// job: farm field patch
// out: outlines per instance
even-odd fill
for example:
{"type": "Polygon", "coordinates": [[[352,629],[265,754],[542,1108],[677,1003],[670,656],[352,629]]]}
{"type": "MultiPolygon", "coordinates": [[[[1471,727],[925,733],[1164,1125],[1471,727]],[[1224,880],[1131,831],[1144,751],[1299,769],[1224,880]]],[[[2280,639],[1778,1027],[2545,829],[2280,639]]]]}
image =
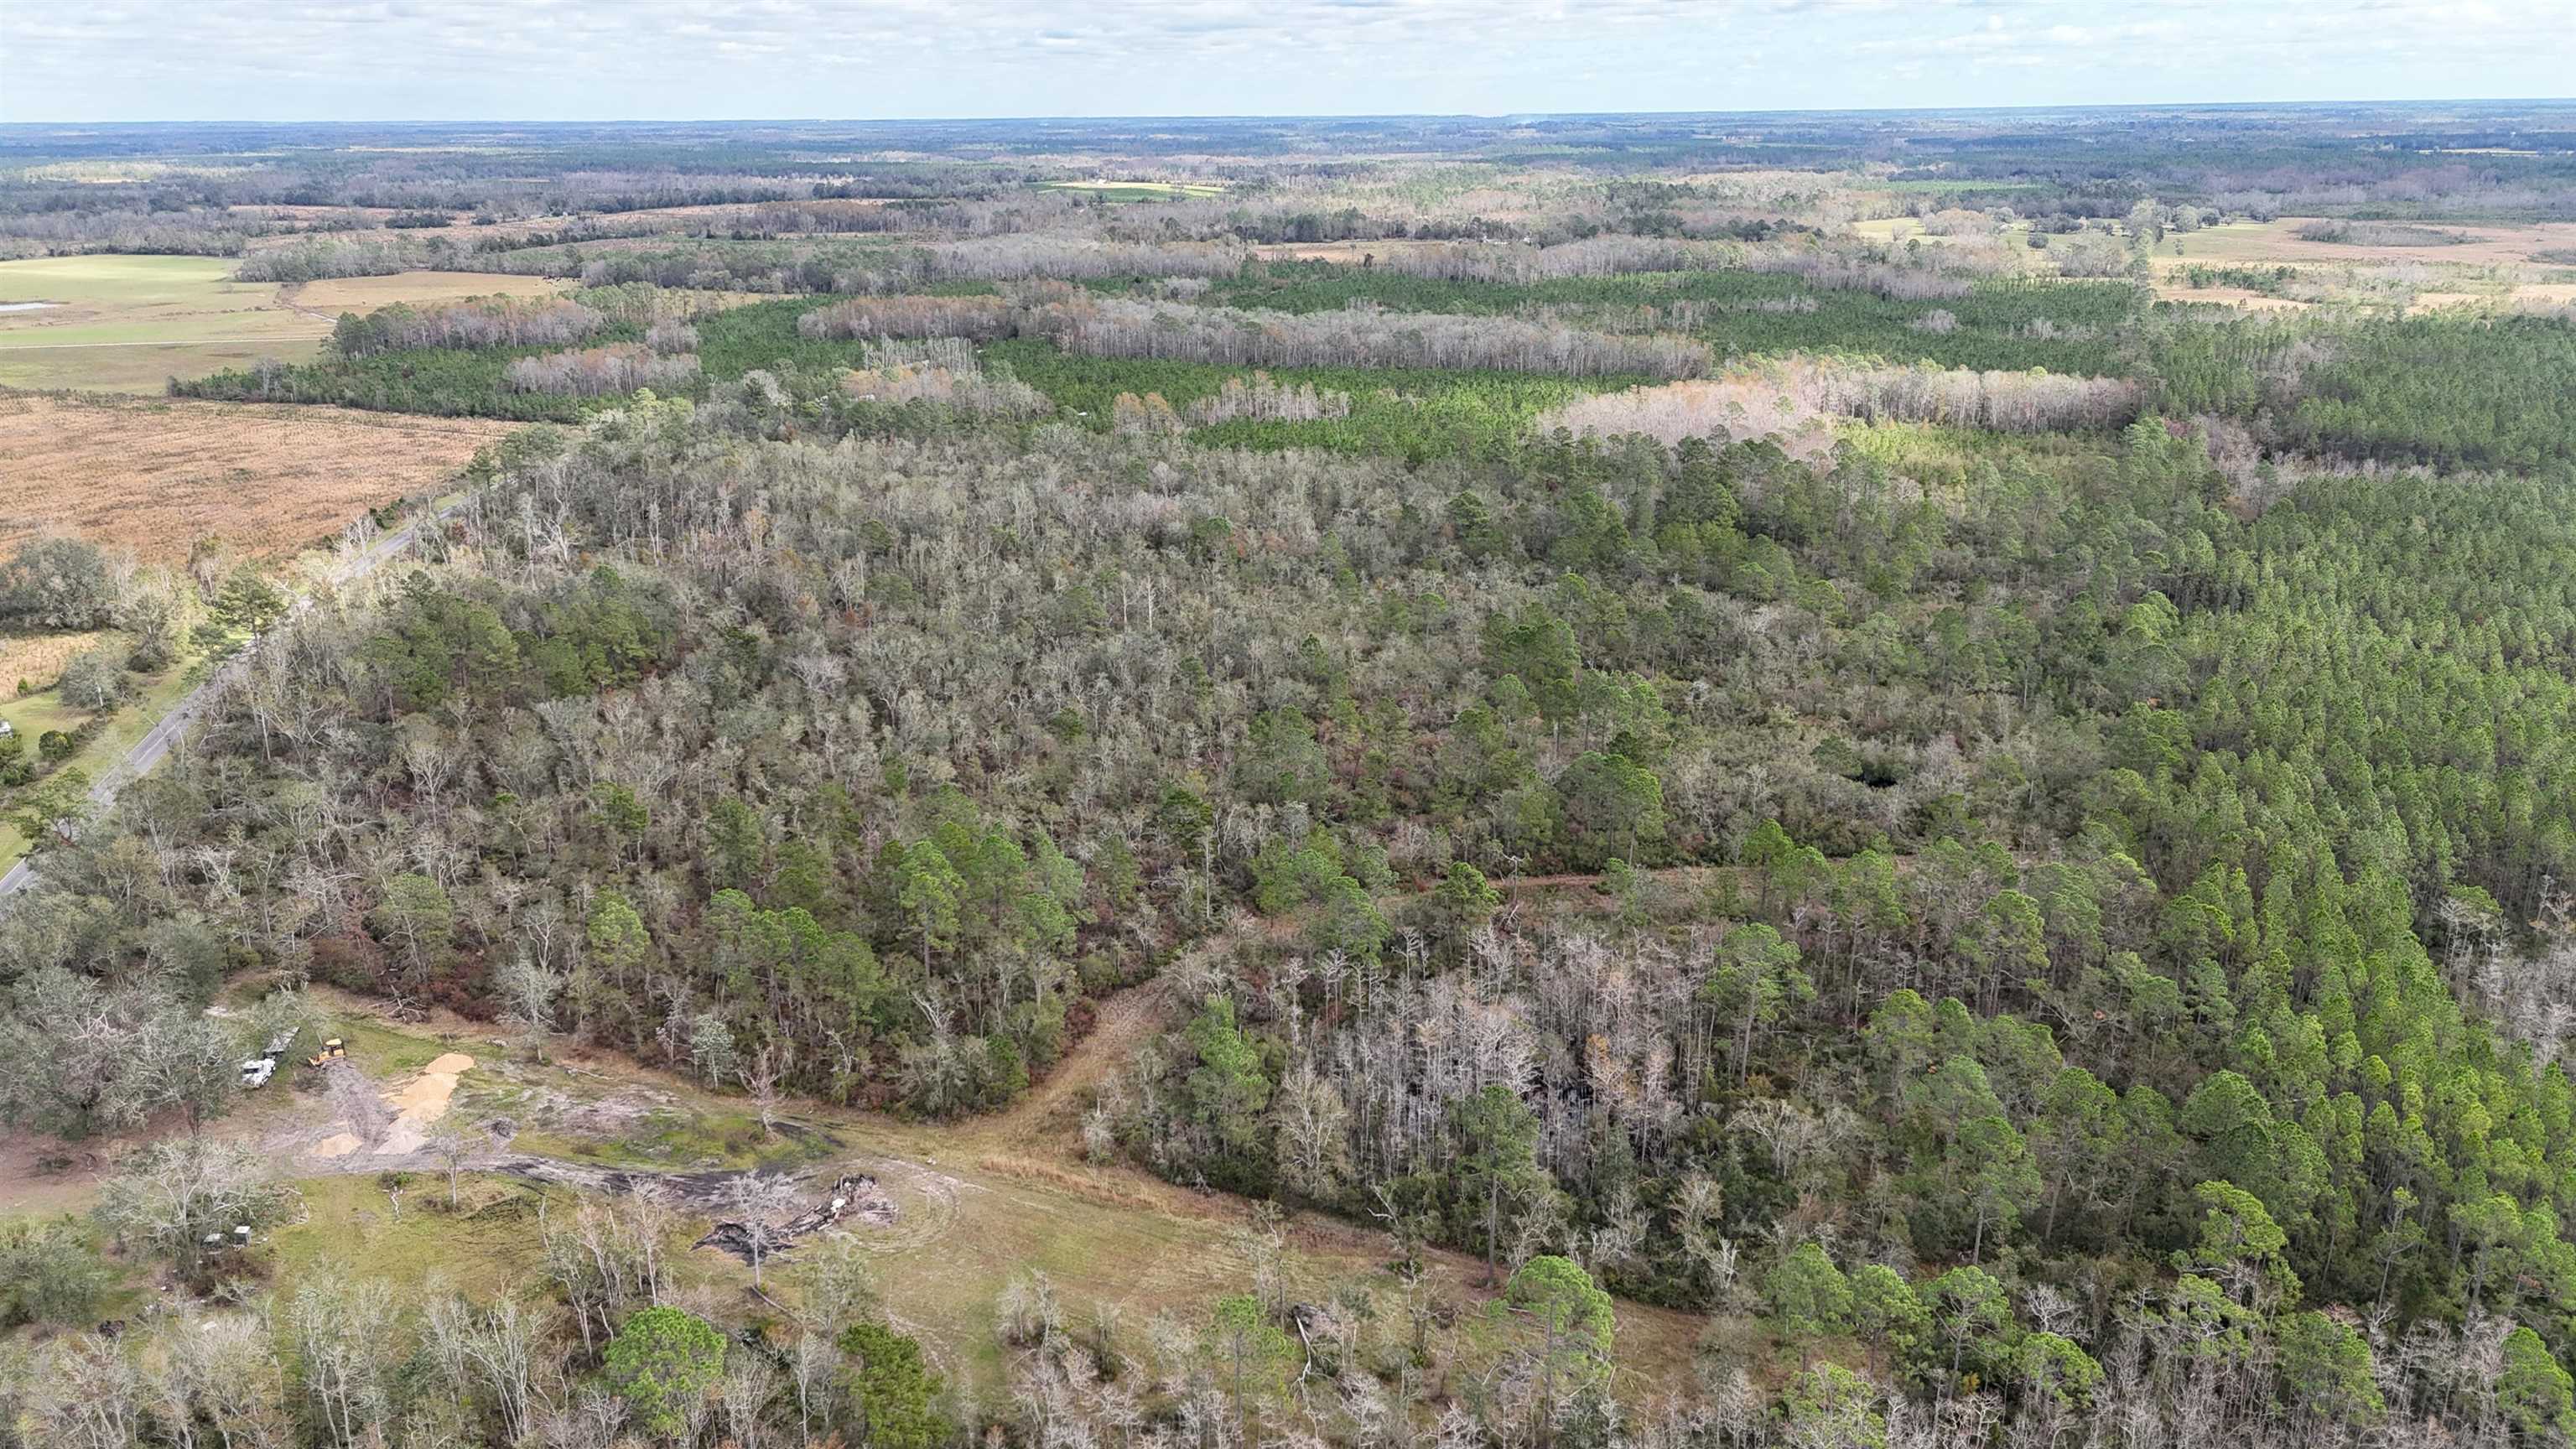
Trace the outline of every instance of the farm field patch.
{"type": "Polygon", "coordinates": [[[2158,247],[2153,262],[2160,269],[2215,263],[2431,263],[2482,266],[2543,263],[2541,253],[2576,247],[2576,223],[2508,224],[2424,222],[2407,224],[2412,228],[2463,235],[2467,239],[2448,245],[2375,245],[2305,239],[2299,230],[2317,223],[2319,218],[2285,217],[2270,221],[2227,223],[2177,235],[2158,247]],[[2179,240],[2183,254],[2172,255],[2170,242],[2179,240]]]}
{"type": "Polygon", "coordinates": [[[1046,182],[1040,189],[1101,195],[1114,199],[1152,199],[1186,197],[1209,197],[1223,194],[1223,186],[1201,183],[1093,179],[1094,180],[1046,182]]]}
{"type": "Polygon", "coordinates": [[[0,314],[0,386],[157,393],[171,376],[190,377],[271,357],[294,362],[313,356],[330,322],[281,305],[276,284],[234,282],[231,259],[210,257],[101,255],[42,258],[0,263],[0,303],[40,301],[58,305],[0,314]]]}
{"type": "Polygon", "coordinates": [[[0,550],[48,528],[58,528],[102,544],[130,547],[147,562],[184,558],[195,539],[215,533],[255,556],[278,557],[329,535],[360,512],[432,486],[465,465],[478,447],[510,431],[509,423],[369,413],[335,408],[276,405],[0,397],[0,470],[14,485],[0,511],[0,550]]]}
{"type": "MultiPolygon", "coordinates": [[[[1951,240],[1948,236],[1931,233],[1919,218],[1909,216],[1864,219],[1851,223],[1852,233],[1874,241],[1893,243],[1918,239],[1928,243],[1951,240]]],[[[2026,227],[2005,227],[1998,230],[2026,230],[2026,227]]]]}
{"type": "Polygon", "coordinates": [[[280,301],[290,308],[331,318],[345,312],[363,313],[398,303],[414,305],[493,295],[535,296],[568,290],[574,285],[567,280],[500,273],[431,271],[421,270],[388,275],[325,279],[289,286],[280,295],[280,301]]]}

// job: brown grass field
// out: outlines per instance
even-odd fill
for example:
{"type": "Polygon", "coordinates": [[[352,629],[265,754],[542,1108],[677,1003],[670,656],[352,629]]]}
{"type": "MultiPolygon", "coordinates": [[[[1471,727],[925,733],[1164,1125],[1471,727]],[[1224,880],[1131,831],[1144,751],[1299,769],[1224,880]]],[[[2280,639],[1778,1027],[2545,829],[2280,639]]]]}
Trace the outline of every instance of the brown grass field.
{"type": "Polygon", "coordinates": [[[495,273],[414,271],[382,276],[325,279],[282,288],[279,303],[304,312],[335,318],[343,312],[364,313],[399,302],[414,305],[492,295],[532,296],[568,290],[576,284],[568,280],[495,273]]]}
{"type": "Polygon", "coordinates": [[[512,430],[500,422],[391,415],[323,407],[0,395],[0,475],[9,485],[0,503],[0,551],[42,530],[60,529],[97,542],[130,547],[146,562],[184,558],[197,538],[217,534],[252,555],[274,558],[328,537],[359,512],[437,485],[460,469],[481,445],[512,430]]]}
{"type": "Polygon", "coordinates": [[[123,637],[104,630],[27,636],[0,636],[0,700],[10,696],[21,679],[39,689],[48,688],[59,675],[64,665],[75,655],[112,638],[123,637]]]}
{"type": "Polygon", "coordinates": [[[2411,223],[2429,230],[2459,234],[2468,239],[2453,245],[2421,246],[2362,245],[2306,240],[2296,233],[2317,218],[2282,217],[2270,222],[2229,223],[2179,235],[2184,254],[2176,258],[2162,245],[2153,260],[2158,267],[2180,267],[2195,264],[2239,264],[2414,263],[2477,266],[2534,264],[2540,252],[2576,247],[2576,223],[2507,224],[2431,221],[2411,223]]]}
{"type": "Polygon", "coordinates": [[[2418,308],[2487,305],[2502,303],[2515,307],[2540,308],[2576,306],[2576,284],[2558,283],[2520,283],[2503,292],[2431,291],[2418,294],[2414,302],[2418,308]]]}
{"type": "Polygon", "coordinates": [[[2152,290],[2157,300],[2190,303],[2227,304],[2251,311],[2305,311],[2314,304],[2294,299],[2275,297],[2240,287],[2222,286],[2195,288],[2179,281],[2159,280],[2152,284],[2152,290]]]}

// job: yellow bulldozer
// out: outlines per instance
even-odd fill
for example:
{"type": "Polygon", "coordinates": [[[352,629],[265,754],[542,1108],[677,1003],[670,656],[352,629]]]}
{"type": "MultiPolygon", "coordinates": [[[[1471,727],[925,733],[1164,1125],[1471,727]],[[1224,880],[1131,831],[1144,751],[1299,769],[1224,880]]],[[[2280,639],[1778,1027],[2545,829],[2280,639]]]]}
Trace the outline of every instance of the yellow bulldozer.
{"type": "Polygon", "coordinates": [[[335,1037],[325,1041],[320,1052],[308,1059],[307,1066],[318,1068],[333,1060],[345,1058],[347,1054],[343,1040],[335,1037]]]}

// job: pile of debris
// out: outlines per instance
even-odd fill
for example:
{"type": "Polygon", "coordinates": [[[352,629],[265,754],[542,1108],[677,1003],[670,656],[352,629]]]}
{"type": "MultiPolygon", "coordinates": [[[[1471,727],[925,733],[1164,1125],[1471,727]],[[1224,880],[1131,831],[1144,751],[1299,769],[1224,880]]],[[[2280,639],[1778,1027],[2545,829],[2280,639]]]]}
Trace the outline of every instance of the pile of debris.
{"type": "Polygon", "coordinates": [[[898,1207],[871,1175],[855,1174],[840,1176],[820,1203],[791,1220],[763,1227],[756,1237],[751,1225],[738,1220],[720,1220],[694,1247],[715,1247],[750,1263],[756,1254],[766,1261],[783,1257],[793,1242],[838,1225],[886,1228],[894,1223],[898,1207]]]}

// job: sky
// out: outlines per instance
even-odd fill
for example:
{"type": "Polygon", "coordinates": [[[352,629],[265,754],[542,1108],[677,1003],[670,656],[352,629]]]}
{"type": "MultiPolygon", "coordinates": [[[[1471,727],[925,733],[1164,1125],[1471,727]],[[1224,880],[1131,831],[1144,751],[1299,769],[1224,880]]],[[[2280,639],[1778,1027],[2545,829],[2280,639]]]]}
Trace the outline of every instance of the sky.
{"type": "Polygon", "coordinates": [[[1068,116],[1419,114],[1885,108],[2186,102],[2568,97],[2576,90],[2576,0],[848,0],[0,0],[0,122],[244,120],[248,121],[842,119],[1068,116]]]}

